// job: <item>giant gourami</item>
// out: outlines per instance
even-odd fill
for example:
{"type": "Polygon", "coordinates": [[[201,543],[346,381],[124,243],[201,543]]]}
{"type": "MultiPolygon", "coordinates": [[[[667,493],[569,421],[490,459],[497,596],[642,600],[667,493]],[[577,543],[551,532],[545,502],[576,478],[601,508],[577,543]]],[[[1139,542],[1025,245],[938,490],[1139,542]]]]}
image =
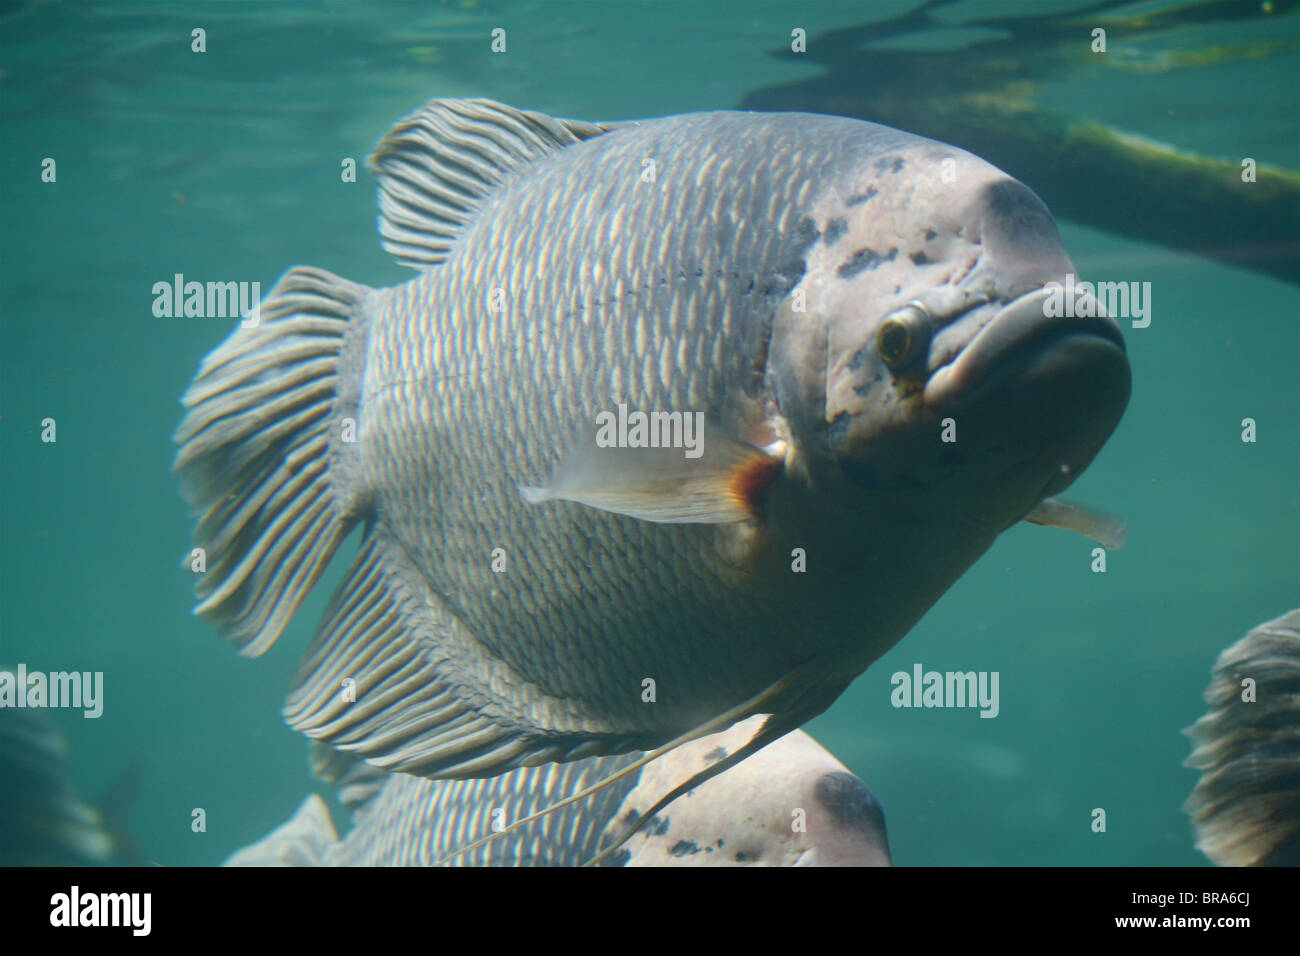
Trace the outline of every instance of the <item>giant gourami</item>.
{"type": "Polygon", "coordinates": [[[823,115],[713,112],[610,125],[563,120],[486,101],[435,100],[395,127],[374,152],[384,246],[418,273],[395,288],[372,289],[315,268],[290,269],[257,312],[206,358],[185,396],[176,464],[207,560],[196,610],[250,656],[275,642],[346,536],[359,529],[361,546],[304,660],[284,710],[292,727],[381,769],[434,777],[486,777],[529,765],[669,747],[757,714],[771,714],[752,740],[701,776],[717,773],[824,710],[861,671],[898,641],[1000,534],[1021,519],[1072,527],[1110,541],[1109,520],[1055,499],[1090,462],[1116,427],[1129,396],[1129,369],[1117,323],[1092,307],[1049,318],[1050,286],[1075,273],[1049,212],[1026,186],[965,151],[868,122],[823,115]]]}

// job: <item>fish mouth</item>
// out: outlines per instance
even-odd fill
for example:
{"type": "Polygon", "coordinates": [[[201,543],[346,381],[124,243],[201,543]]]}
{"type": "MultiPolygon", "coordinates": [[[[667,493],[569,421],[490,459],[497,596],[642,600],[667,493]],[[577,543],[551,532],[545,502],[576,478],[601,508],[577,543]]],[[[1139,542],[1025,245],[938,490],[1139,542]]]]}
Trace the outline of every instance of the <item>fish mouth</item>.
{"type": "Polygon", "coordinates": [[[1127,399],[1128,364],[1119,325],[1110,317],[1048,317],[1045,306],[1052,291],[1042,286],[1004,305],[949,362],[932,371],[923,390],[924,404],[937,410],[964,407],[979,401],[985,393],[1013,383],[1031,392],[1047,382],[1089,374],[1093,381],[1088,391],[1124,380],[1123,395],[1127,399]]]}

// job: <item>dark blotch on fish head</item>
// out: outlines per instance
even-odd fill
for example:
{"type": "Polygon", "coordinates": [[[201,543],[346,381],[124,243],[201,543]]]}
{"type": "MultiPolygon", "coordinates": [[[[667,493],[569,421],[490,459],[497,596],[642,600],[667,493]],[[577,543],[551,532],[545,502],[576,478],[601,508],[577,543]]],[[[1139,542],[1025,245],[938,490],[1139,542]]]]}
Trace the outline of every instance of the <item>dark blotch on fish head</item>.
{"type": "Polygon", "coordinates": [[[829,221],[826,226],[823,236],[823,240],[828,246],[833,245],[839,241],[848,230],[847,221],[842,217],[838,217],[829,221]]]}
{"type": "Polygon", "coordinates": [[[846,201],[845,206],[850,207],[859,206],[869,201],[879,194],[878,191],[874,185],[869,185],[861,192],[849,197],[846,201]]]}
{"type": "Polygon", "coordinates": [[[886,824],[883,809],[873,793],[859,777],[847,772],[831,772],[820,777],[815,786],[815,796],[837,827],[844,829],[854,829],[871,836],[887,848],[886,824]]]}
{"type": "Polygon", "coordinates": [[[805,795],[807,811],[807,846],[810,856],[805,860],[820,865],[892,866],[883,808],[866,784],[856,776],[844,770],[821,772],[806,782],[811,792],[805,795]]]}
{"type": "Polygon", "coordinates": [[[814,219],[805,217],[796,223],[793,229],[784,239],[781,246],[785,253],[784,261],[777,262],[769,270],[758,290],[762,294],[776,300],[784,299],[802,281],[807,269],[806,258],[808,249],[817,243],[821,236],[814,219]]]}
{"type": "Polygon", "coordinates": [[[853,251],[844,261],[837,270],[837,274],[842,278],[850,278],[862,272],[877,268],[886,263],[891,262],[897,257],[898,251],[897,247],[893,247],[886,252],[878,252],[870,248],[865,247],[853,251]]]}
{"type": "Polygon", "coordinates": [[[610,867],[626,867],[631,858],[631,851],[625,847],[619,849],[608,857],[601,861],[601,866],[610,867]]]}

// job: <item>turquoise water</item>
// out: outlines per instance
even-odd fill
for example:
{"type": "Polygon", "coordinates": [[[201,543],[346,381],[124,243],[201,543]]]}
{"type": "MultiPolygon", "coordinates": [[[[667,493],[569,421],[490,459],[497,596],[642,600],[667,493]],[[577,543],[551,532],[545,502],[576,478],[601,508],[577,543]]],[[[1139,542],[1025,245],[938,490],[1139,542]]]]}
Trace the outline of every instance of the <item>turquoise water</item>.
{"type": "MultiPolygon", "coordinates": [[[[795,25],[819,32],[896,16],[918,4],[736,3],[188,4],[159,3],[0,5],[0,215],[5,223],[0,271],[0,664],[105,673],[104,716],[92,721],[61,711],[81,791],[91,797],[133,766],[141,779],[131,830],[148,858],[170,865],[214,863],[284,820],[311,786],[302,739],[281,725],[278,705],[338,571],[325,580],[270,654],[245,661],[190,612],[190,575],[180,567],[192,526],[169,470],[180,395],[203,355],[229,333],[228,320],[155,318],[151,286],[174,276],[258,280],[266,290],[289,265],[312,264],[376,287],[409,278],[378,246],[372,181],[340,182],[340,160],[363,157],[392,122],[432,96],[483,96],[560,115],[604,120],[736,107],[751,91],[817,76],[818,64],[774,58],[795,25]],[[507,54],[490,54],[488,32],[507,28],[507,54]],[[190,52],[192,28],[207,30],[207,53],[190,52]],[[57,160],[57,182],[40,182],[43,158],[57,160]],[[57,442],[41,442],[43,419],[57,421],[57,442]],[[207,832],[191,832],[191,812],[206,810],[207,832]]],[[[1130,539],[1101,575],[1090,571],[1090,541],[1028,524],[1009,531],[903,641],[807,728],[874,789],[886,811],[897,864],[1201,865],[1180,806],[1196,777],[1180,765],[1215,654],[1251,627],[1300,603],[1298,316],[1296,286],[1250,270],[1118,237],[1126,209],[1114,208],[1114,232],[1061,220],[1063,239],[1082,275],[1151,282],[1152,325],[1126,332],[1135,388],[1124,422],[1070,495],[1129,519],[1130,539]],[[889,676],[918,662],[934,669],[999,671],[1001,714],[891,708],[889,676]],[[1240,441],[1244,417],[1258,422],[1258,442],[1240,441]],[[1091,832],[1092,809],[1106,809],[1107,832],[1091,832]]],[[[1170,29],[1140,42],[1111,41],[1131,54],[1218,44],[1277,47],[1164,74],[1114,70],[1099,63],[1042,83],[1040,103],[1206,155],[1300,169],[1296,103],[1300,28],[1284,3],[1269,23],[1170,29]]],[[[969,43],[962,21],[1004,13],[1016,5],[966,2],[944,13],[950,26],[893,43],[969,43]]],[[[1002,165],[1032,186],[1036,170],[1002,165]]]]}

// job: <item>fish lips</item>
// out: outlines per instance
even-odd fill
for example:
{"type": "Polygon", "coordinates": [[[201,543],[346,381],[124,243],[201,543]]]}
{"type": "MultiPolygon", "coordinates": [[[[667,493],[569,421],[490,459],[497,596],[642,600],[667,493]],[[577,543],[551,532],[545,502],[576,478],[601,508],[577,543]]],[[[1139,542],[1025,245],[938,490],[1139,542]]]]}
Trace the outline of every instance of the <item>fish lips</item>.
{"type": "Polygon", "coordinates": [[[1048,454],[1066,477],[1057,482],[1068,484],[1092,459],[1116,427],[1130,396],[1131,374],[1119,325],[1110,317],[1050,317],[1045,310],[1050,291],[1040,287],[1006,304],[950,361],[931,372],[923,391],[924,402],[936,415],[955,418],[964,441],[973,441],[976,447],[1000,448],[1026,455],[1048,454]]]}
{"type": "Polygon", "coordinates": [[[1127,398],[1131,375],[1119,325],[1110,317],[1048,317],[1045,306],[1051,294],[1047,288],[1038,288],[1006,304],[949,362],[932,371],[923,390],[924,403],[936,411],[962,410],[981,403],[992,392],[1006,393],[1001,398],[1014,398],[1011,392],[1021,389],[1023,398],[1033,398],[1035,391],[1051,392],[1054,381],[1087,378],[1089,390],[1104,396],[1122,393],[1121,409],[1127,398]]]}

